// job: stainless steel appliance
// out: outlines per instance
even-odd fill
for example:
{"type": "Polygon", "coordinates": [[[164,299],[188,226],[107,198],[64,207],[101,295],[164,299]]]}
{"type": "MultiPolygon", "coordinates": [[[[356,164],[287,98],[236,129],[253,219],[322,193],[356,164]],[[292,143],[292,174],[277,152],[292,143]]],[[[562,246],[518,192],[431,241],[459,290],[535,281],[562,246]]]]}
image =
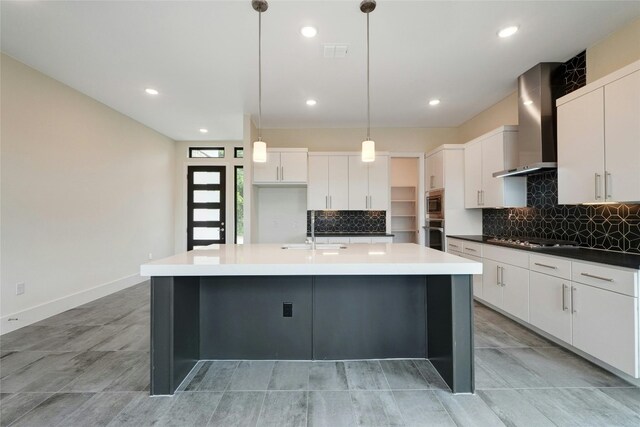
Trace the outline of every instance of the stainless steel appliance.
{"type": "Polygon", "coordinates": [[[427,219],[426,224],[423,228],[425,229],[425,245],[430,248],[442,251],[444,251],[445,246],[444,243],[445,238],[444,229],[444,219],[434,219],[436,220],[427,219]]]}
{"type": "Polygon", "coordinates": [[[571,247],[577,245],[575,242],[567,241],[543,239],[532,237],[515,237],[513,238],[497,237],[496,238],[488,239],[487,242],[509,246],[532,248],[555,247],[571,247]]]}
{"type": "Polygon", "coordinates": [[[425,223],[425,245],[430,248],[442,251],[444,251],[445,246],[444,217],[444,190],[436,190],[427,192],[426,197],[425,210],[426,208],[425,223]]]}
{"type": "Polygon", "coordinates": [[[436,190],[427,192],[426,199],[426,216],[427,220],[432,219],[444,219],[444,190],[436,190]]]}

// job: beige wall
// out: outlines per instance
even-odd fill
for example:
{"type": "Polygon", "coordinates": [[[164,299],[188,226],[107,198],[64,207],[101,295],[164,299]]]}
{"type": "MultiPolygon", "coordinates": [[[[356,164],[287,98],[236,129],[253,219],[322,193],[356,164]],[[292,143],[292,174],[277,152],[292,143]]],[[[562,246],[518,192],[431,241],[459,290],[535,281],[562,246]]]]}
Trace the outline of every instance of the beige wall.
{"type": "Polygon", "coordinates": [[[465,143],[485,133],[504,125],[518,125],[518,120],[517,103],[518,97],[517,91],[512,93],[502,100],[478,114],[458,127],[458,143],[465,143]]]}
{"type": "Polygon", "coordinates": [[[640,60],[640,18],[613,33],[605,39],[587,49],[587,82],[590,83],[604,76],[637,60],[640,60]]]}
{"type": "MultiPolygon", "coordinates": [[[[311,151],[360,151],[363,139],[366,135],[366,129],[350,128],[318,128],[316,129],[262,129],[263,138],[270,147],[306,147],[311,151]]],[[[442,144],[457,143],[456,128],[373,128],[370,133],[376,144],[376,149],[380,151],[401,152],[426,152],[442,144]]]]}
{"type": "Polygon", "coordinates": [[[148,260],[149,253],[158,258],[173,254],[174,141],[3,54],[1,61],[1,240],[2,265],[1,272],[1,297],[2,333],[20,327],[140,281],[139,266],[148,260]],[[16,296],[16,283],[26,283],[26,294],[16,296]],[[8,317],[19,319],[9,323],[8,317]]]}

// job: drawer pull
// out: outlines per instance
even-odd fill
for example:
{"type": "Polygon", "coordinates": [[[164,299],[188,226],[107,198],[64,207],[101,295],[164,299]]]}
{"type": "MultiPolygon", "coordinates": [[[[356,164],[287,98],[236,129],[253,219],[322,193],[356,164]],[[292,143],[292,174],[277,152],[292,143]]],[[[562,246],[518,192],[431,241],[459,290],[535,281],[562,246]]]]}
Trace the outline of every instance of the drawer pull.
{"type": "Polygon", "coordinates": [[[476,252],[478,251],[472,248],[466,248],[467,251],[476,252]]]}
{"type": "Polygon", "coordinates": [[[605,281],[609,282],[613,282],[614,280],[612,279],[586,273],[581,273],[581,275],[587,277],[605,281]]]}
{"type": "Polygon", "coordinates": [[[450,248],[451,247],[457,248],[460,246],[453,244],[449,243],[450,248]]]}
{"type": "Polygon", "coordinates": [[[557,267],[555,266],[548,265],[540,263],[535,262],[534,265],[535,265],[547,268],[553,269],[557,269],[557,267]]]}

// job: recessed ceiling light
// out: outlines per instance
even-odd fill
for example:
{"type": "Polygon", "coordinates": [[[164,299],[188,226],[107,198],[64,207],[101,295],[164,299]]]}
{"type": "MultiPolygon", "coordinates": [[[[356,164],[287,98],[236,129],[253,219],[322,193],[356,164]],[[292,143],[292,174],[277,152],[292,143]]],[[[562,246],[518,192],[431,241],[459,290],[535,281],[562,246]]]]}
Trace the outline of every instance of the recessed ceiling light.
{"type": "Polygon", "coordinates": [[[519,27],[517,26],[510,26],[500,30],[497,35],[502,38],[506,38],[511,36],[515,34],[518,31],[519,27]]]}
{"type": "Polygon", "coordinates": [[[318,31],[317,30],[315,27],[307,26],[303,27],[302,27],[300,31],[303,36],[308,38],[312,38],[316,36],[318,31]]]}
{"type": "Polygon", "coordinates": [[[433,99],[429,101],[429,105],[434,106],[438,105],[440,102],[440,100],[438,99],[433,99]]]}
{"type": "Polygon", "coordinates": [[[523,104],[524,105],[526,106],[534,104],[533,103],[533,101],[531,100],[526,100],[528,101],[524,101],[523,104]]]}
{"type": "Polygon", "coordinates": [[[159,94],[158,90],[151,88],[146,88],[145,91],[147,94],[152,95],[157,95],[159,94]]]}
{"type": "Polygon", "coordinates": [[[313,99],[310,99],[306,100],[306,105],[311,106],[315,106],[317,103],[317,101],[313,99]]]}
{"type": "Polygon", "coordinates": [[[199,131],[204,134],[208,133],[208,129],[204,128],[200,128],[199,131]]]}

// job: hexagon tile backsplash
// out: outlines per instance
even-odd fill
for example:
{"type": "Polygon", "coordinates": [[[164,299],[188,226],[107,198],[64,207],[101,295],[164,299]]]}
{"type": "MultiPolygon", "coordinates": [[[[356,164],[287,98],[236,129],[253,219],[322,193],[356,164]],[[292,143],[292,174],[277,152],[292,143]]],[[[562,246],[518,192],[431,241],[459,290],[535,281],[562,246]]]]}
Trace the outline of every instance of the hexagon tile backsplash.
{"type": "Polygon", "coordinates": [[[527,208],[483,209],[483,234],[491,236],[506,237],[534,237],[575,241],[579,246],[640,254],[640,204],[590,205],[558,205],[557,175],[556,171],[549,171],[544,173],[528,176],[527,193],[527,208]]]}
{"type": "MultiPolygon", "coordinates": [[[[325,210],[316,212],[315,231],[320,234],[325,233],[352,233],[357,234],[386,233],[386,211],[349,211],[325,210]]],[[[307,233],[310,232],[310,211],[307,211],[307,233]]]]}

